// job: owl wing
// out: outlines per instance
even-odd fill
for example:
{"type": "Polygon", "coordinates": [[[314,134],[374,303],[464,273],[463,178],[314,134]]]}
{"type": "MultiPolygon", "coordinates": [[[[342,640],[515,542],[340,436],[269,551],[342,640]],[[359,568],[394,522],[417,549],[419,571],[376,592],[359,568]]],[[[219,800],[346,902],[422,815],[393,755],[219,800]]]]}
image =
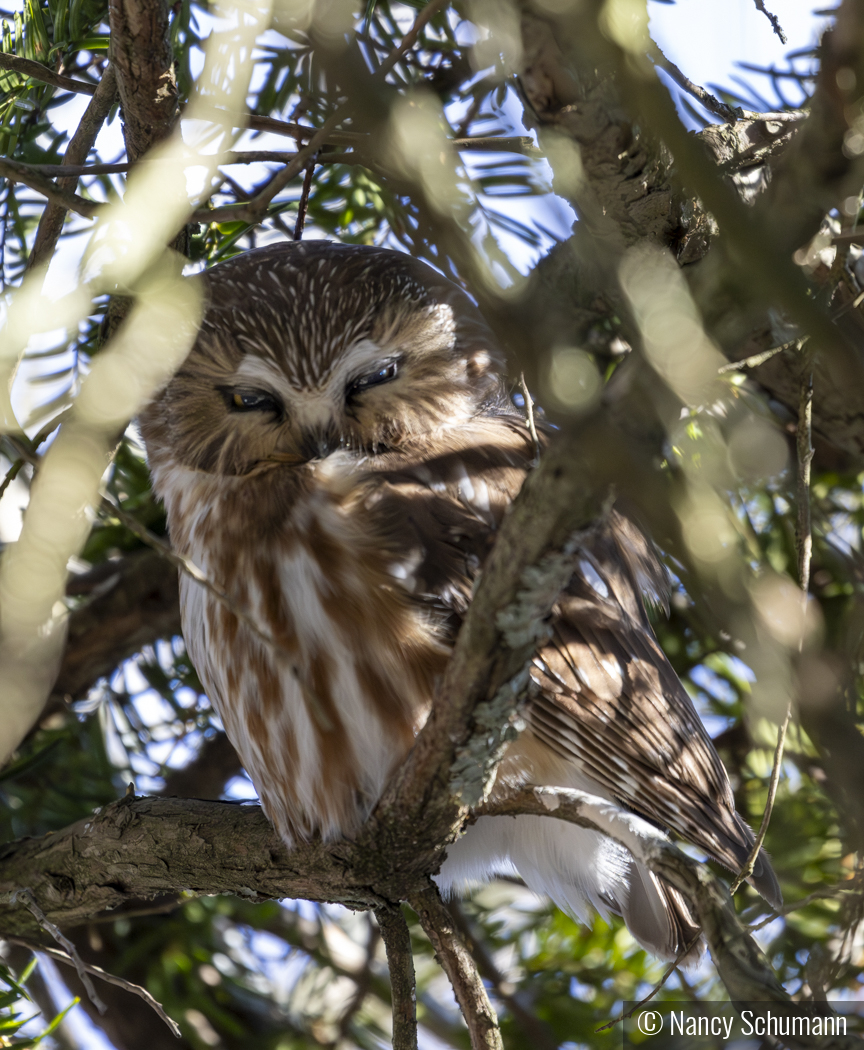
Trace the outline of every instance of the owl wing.
{"type": "MultiPolygon", "coordinates": [[[[643,536],[623,516],[615,514],[583,550],[581,563],[557,609],[550,640],[538,651],[534,675],[541,692],[528,710],[529,723],[535,735],[562,758],[575,764],[617,802],[682,837],[735,872],[743,866],[756,839],[736,811],[728,776],[688,694],[658,644],[641,602],[639,582],[649,568],[649,588],[657,595],[663,570],[643,536]]],[[[779,886],[763,851],[757,860],[751,882],[773,906],[782,904],[779,886]]]]}
{"type": "MultiPolygon", "coordinates": [[[[736,811],[728,776],[689,697],[656,640],[643,604],[643,593],[663,604],[667,589],[667,576],[651,545],[629,520],[614,511],[581,550],[577,569],[552,613],[552,636],[536,653],[533,676],[540,689],[526,711],[531,733],[601,793],[686,840],[736,872],[744,864],[755,838],[736,811]]],[[[379,457],[378,469],[365,485],[363,500],[395,565],[404,564],[403,580],[418,601],[439,612],[445,633],[454,640],[478,574],[494,541],[497,525],[521,487],[535,452],[521,419],[491,416],[430,443],[417,456],[379,457]]],[[[750,881],[773,906],[781,903],[779,885],[763,851],[750,881]]]]}

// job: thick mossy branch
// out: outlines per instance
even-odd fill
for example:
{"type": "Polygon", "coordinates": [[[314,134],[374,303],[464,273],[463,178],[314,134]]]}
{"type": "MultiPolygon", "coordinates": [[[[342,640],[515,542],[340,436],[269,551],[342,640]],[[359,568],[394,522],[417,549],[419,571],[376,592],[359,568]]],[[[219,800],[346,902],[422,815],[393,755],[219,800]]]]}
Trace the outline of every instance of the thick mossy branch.
{"type": "MultiPolygon", "coordinates": [[[[56,834],[7,844],[0,853],[0,935],[31,936],[38,930],[30,910],[10,901],[15,891],[27,887],[50,921],[69,928],[126,902],[175,893],[208,894],[233,893],[254,900],[293,897],[346,904],[350,907],[374,910],[388,922],[395,899],[407,899],[416,910],[467,1014],[475,1048],[499,1048],[495,1017],[472,960],[428,877],[394,866],[392,857],[382,848],[373,866],[367,843],[305,844],[290,851],[280,842],[258,806],[195,800],[128,798],[56,834]],[[378,886],[400,890],[397,897],[385,898],[378,886]]],[[[787,996],[752,937],[740,926],[725,885],[711,872],[679,851],[661,832],[613,804],[582,792],[537,788],[482,808],[477,812],[502,817],[528,814],[565,820],[610,835],[685,895],[698,919],[719,974],[733,1001],[787,1001],[787,996]]],[[[399,997],[407,1026],[410,1009],[407,971],[403,966],[399,997]]],[[[388,953],[404,949],[404,933],[387,927],[388,953]]],[[[423,833],[416,840],[421,849],[435,856],[434,845],[423,833]]],[[[404,838],[418,836],[415,828],[404,828],[404,838]]]]}
{"type": "MultiPolygon", "coordinates": [[[[49,920],[62,927],[73,926],[130,901],[151,899],[167,893],[215,894],[233,893],[254,901],[287,897],[337,902],[364,909],[386,904],[365,882],[356,882],[338,855],[348,844],[329,850],[319,843],[305,844],[288,853],[259,807],[220,802],[155,798],[130,798],[121,800],[61,831],[38,839],[21,840],[0,846],[0,895],[8,895],[21,888],[29,888],[49,920]]],[[[25,935],[35,933],[36,925],[28,910],[7,903],[0,909],[0,934],[25,935]]]]}

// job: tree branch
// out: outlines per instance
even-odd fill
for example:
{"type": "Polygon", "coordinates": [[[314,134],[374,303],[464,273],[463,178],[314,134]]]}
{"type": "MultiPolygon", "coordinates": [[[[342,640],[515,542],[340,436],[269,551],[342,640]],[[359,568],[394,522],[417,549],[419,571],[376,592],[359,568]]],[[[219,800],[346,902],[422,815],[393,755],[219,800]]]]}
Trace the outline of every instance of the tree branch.
{"type": "Polygon", "coordinates": [[[109,17],[112,45],[112,63],[116,68],[117,83],[124,120],[124,134],[129,160],[133,163],[169,134],[177,115],[177,91],[169,33],[172,0],[109,0],[109,17]]]}
{"type": "MultiPolygon", "coordinates": [[[[494,1014],[472,960],[456,934],[451,917],[428,881],[408,869],[394,870],[392,859],[381,842],[374,871],[362,843],[305,844],[286,851],[257,806],[187,800],[126,798],[60,832],[37,839],[8,843],[0,851],[0,934],[30,936],[37,924],[28,909],[9,903],[17,887],[28,886],[51,923],[68,926],[78,924],[130,900],[148,899],[168,892],[214,893],[233,892],[254,900],[293,896],[379,910],[392,908],[379,889],[399,882],[402,894],[416,910],[465,1011],[475,1048],[500,1048],[494,1014]]],[[[506,816],[526,813],[566,820],[616,838],[641,862],[685,895],[700,923],[719,974],[733,1001],[788,1000],[752,938],[741,928],[725,886],[708,869],[682,854],[656,827],[604,800],[576,791],[535,788],[478,809],[476,815],[506,816]]]]}
{"type": "Polygon", "coordinates": [[[431,886],[408,899],[419,917],[422,925],[434,948],[437,960],[447,974],[469,1029],[472,1050],[503,1050],[503,1044],[495,1013],[473,959],[460,938],[451,916],[441,901],[436,888],[431,886]]]}
{"type": "Polygon", "coordinates": [[[410,934],[401,907],[378,908],[375,913],[385,946],[392,990],[392,1013],[393,1021],[392,1042],[393,1050],[417,1050],[416,983],[410,934]]]}
{"type": "Polygon", "coordinates": [[[506,1005],[508,1011],[521,1029],[533,1050],[557,1050],[559,1044],[551,1029],[524,1004],[525,993],[516,991],[513,985],[507,981],[496,965],[481,936],[474,932],[473,926],[457,900],[448,903],[448,910],[476,963],[481,977],[491,983],[495,996],[506,1005]]]}
{"type": "Polygon", "coordinates": [[[0,158],[0,174],[11,181],[24,184],[44,196],[52,203],[64,211],[69,210],[86,218],[93,218],[104,205],[88,200],[75,194],[59,188],[57,184],[31,169],[26,165],[0,158]]]}
{"type": "MultiPolygon", "coordinates": [[[[350,865],[352,846],[345,842],[326,847],[318,841],[301,845],[289,852],[275,834],[260,807],[223,802],[127,797],[60,831],[40,839],[25,839],[0,846],[0,896],[27,885],[49,920],[61,927],[74,926],[128,902],[145,900],[180,891],[203,894],[234,893],[255,901],[291,897],[345,904],[362,910],[388,905],[350,865]]],[[[30,936],[39,927],[27,909],[10,904],[8,895],[0,906],[0,934],[30,936]]],[[[381,856],[378,869],[389,867],[389,858],[381,856]]],[[[410,877],[404,880],[407,893],[414,887],[410,877]]]]}
{"type": "Polygon", "coordinates": [[[96,92],[99,86],[58,74],[46,66],[39,62],[17,57],[0,51],[0,68],[52,85],[61,89],[93,96],[96,92]]]}
{"type": "MultiPolygon", "coordinates": [[[[728,281],[751,281],[777,269],[771,264],[752,265],[749,249],[743,247],[733,260],[714,244],[713,201],[694,183],[704,201],[675,189],[676,173],[670,158],[650,142],[647,127],[664,136],[673,108],[662,86],[634,76],[626,107],[620,94],[627,84],[604,55],[608,45],[590,16],[578,20],[580,29],[556,22],[526,0],[521,5],[524,66],[518,82],[526,102],[526,118],[539,124],[555,177],[555,190],[574,202],[583,217],[570,240],[558,246],[538,267],[526,309],[540,306],[535,326],[583,346],[616,311],[614,254],[621,246],[643,239],[668,246],[680,263],[699,263],[687,269],[694,295],[702,310],[708,331],[731,361],[750,357],[777,343],[767,309],[742,317],[740,297],[727,294],[728,281]],[[636,106],[648,91],[665,99],[666,118],[634,119],[636,106]],[[581,163],[579,180],[572,177],[572,151],[559,145],[563,138],[577,144],[581,163]],[[602,221],[600,236],[587,236],[597,214],[602,221]]],[[[787,221],[767,197],[762,209],[771,234],[761,239],[767,244],[794,227],[789,252],[815,233],[825,211],[839,203],[860,176],[849,177],[854,162],[842,153],[845,115],[853,109],[840,103],[836,81],[838,44],[830,43],[834,71],[824,76],[828,125],[822,128],[815,113],[768,113],[691,135],[679,132],[679,139],[688,138],[680,157],[677,142],[669,141],[678,171],[689,180],[685,154],[703,142],[724,173],[748,165],[768,163],[774,175],[770,200],[786,201],[795,214],[787,221]],[[790,150],[806,120],[812,138],[805,167],[798,168],[790,150]],[[779,173],[777,157],[790,156],[779,173]],[[787,170],[791,181],[781,193],[787,170]]],[[[860,469],[864,461],[864,417],[848,408],[864,399],[864,376],[859,319],[847,317],[838,325],[853,344],[838,355],[822,353],[815,362],[814,431],[824,443],[849,455],[851,469],[860,469]]],[[[781,355],[755,370],[753,377],[775,399],[798,412],[798,367],[781,355]]],[[[652,441],[658,432],[642,411],[620,421],[630,433],[652,441]]],[[[734,225],[754,236],[751,209],[744,207],[734,225]]],[[[524,363],[529,383],[536,381],[530,362],[524,363]]],[[[844,29],[844,39],[851,41],[855,34],[844,29]]]]}
{"type": "MultiPolygon", "coordinates": [[[[94,94],[83,115],[75,132],[70,140],[64,155],[64,164],[58,167],[83,165],[114,102],[117,93],[116,78],[113,65],[108,64],[94,94]]],[[[49,261],[58,242],[66,214],[66,209],[58,203],[50,202],[44,210],[40,219],[33,247],[27,265],[31,269],[49,261]]],[[[75,177],[62,177],[56,185],[61,192],[74,192],[78,180],[76,173],[75,177]]],[[[66,174],[62,172],[50,173],[44,170],[42,174],[66,174]]]]}
{"type": "Polygon", "coordinates": [[[864,139],[854,129],[854,106],[864,84],[864,7],[859,0],[843,0],[836,12],[835,26],[824,34],[819,50],[820,65],[807,116],[776,171],[759,210],[770,216],[773,236],[780,250],[789,254],[807,242],[818,231],[824,215],[850,195],[857,195],[864,180],[864,139]],[[845,70],[845,79],[837,74],[845,70]]]}

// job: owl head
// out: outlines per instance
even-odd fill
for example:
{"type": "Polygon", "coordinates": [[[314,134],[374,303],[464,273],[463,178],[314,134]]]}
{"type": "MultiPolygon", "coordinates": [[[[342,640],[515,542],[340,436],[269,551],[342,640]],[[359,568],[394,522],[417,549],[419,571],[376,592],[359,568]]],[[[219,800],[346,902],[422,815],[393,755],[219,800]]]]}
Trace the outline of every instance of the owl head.
{"type": "Polygon", "coordinates": [[[462,291],[424,264],[400,253],[379,248],[311,241],[280,244],[254,250],[214,267],[205,275],[208,309],[196,342],[184,364],[140,418],[149,449],[162,451],[187,468],[223,475],[246,475],[274,463],[300,465],[345,448],[373,455],[458,424],[503,401],[502,356],[479,312],[462,291]]]}

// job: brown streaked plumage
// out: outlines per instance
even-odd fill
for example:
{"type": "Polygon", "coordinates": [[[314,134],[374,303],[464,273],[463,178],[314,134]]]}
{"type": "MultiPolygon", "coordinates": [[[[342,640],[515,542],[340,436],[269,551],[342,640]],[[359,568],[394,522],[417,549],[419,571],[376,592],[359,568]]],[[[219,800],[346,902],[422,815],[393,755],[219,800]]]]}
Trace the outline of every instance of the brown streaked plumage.
{"type": "MultiPolygon", "coordinates": [[[[194,559],[278,644],[267,645],[191,579],[180,581],[184,630],[190,654],[274,825],[288,844],[317,832],[328,838],[355,833],[422,724],[498,524],[529,471],[535,452],[527,429],[505,395],[502,355],[478,312],[462,292],[421,263],[391,251],[306,241],[262,248],[219,265],[206,275],[210,305],[198,339],[185,364],[140,418],[157,490],[165,501],[174,546],[194,559]]],[[[554,610],[552,638],[538,649],[532,675],[541,689],[528,710],[528,729],[509,749],[499,772],[499,784],[533,783],[581,788],[627,807],[737,870],[754,838],[735,810],[727,775],[686,693],[656,642],[642,604],[641,592],[665,593],[665,575],[649,545],[630,522],[615,513],[583,548],[578,569],[554,610]]],[[[590,907],[622,914],[640,943],[669,958],[691,939],[694,928],[684,902],[609,838],[562,822],[529,817],[480,819],[451,850],[437,881],[448,891],[515,867],[528,884],[584,919],[590,907]]],[[[779,903],[779,888],[763,853],[751,881],[773,903],[779,903]]]]}

